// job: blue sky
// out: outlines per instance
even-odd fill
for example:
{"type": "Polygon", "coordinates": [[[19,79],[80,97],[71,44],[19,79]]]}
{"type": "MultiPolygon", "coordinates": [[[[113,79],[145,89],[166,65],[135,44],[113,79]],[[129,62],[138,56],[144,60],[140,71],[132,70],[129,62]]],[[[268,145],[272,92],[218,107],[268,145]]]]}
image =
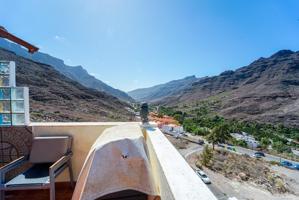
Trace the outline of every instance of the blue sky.
{"type": "Polygon", "coordinates": [[[81,65],[96,77],[114,87],[126,91],[142,87],[146,87],[191,75],[201,76],[216,75],[225,70],[238,68],[247,65],[255,59],[268,56],[281,49],[299,50],[299,1],[295,0],[179,0],[39,0],[1,0],[1,13],[0,24],[7,28],[11,32],[40,47],[40,51],[45,52],[62,59],[69,65],[81,65]]]}

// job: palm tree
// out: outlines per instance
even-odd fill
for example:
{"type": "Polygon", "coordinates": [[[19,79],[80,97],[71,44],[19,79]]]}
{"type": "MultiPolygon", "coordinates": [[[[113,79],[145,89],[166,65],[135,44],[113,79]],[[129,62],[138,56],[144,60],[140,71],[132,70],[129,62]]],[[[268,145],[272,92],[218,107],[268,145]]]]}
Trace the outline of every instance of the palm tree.
{"type": "Polygon", "coordinates": [[[214,147],[216,143],[223,143],[228,140],[231,136],[230,135],[229,127],[228,124],[222,124],[213,128],[210,134],[207,135],[206,138],[210,143],[212,143],[213,149],[214,151],[214,147]]]}

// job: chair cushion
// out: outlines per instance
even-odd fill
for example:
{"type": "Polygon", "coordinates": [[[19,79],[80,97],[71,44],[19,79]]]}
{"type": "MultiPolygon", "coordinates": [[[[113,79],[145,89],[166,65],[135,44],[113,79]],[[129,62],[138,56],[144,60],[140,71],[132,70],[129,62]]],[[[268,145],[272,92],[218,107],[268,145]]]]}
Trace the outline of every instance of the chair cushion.
{"type": "Polygon", "coordinates": [[[46,163],[42,164],[36,164],[34,165],[23,173],[15,177],[11,180],[6,183],[5,186],[8,187],[13,187],[40,186],[44,185],[49,183],[49,168],[51,164],[52,163],[46,163]]]}
{"type": "Polygon", "coordinates": [[[49,137],[36,137],[34,138],[30,155],[29,160],[32,163],[51,163],[55,162],[68,152],[69,149],[70,151],[71,137],[69,136],[59,136],[51,137],[53,136],[49,137]]]}

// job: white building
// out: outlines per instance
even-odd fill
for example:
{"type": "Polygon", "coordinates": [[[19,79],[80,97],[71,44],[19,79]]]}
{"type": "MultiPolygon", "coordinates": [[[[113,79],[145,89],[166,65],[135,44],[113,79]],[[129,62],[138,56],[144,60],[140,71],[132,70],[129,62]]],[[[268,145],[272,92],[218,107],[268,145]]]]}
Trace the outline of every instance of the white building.
{"type": "Polygon", "coordinates": [[[185,132],[184,131],[184,130],[182,126],[178,126],[174,124],[168,124],[166,125],[162,125],[161,130],[164,133],[169,134],[175,136],[177,136],[185,132]]]}
{"type": "Polygon", "coordinates": [[[235,138],[237,140],[242,140],[246,142],[248,147],[251,148],[256,148],[260,145],[258,141],[257,140],[256,141],[254,137],[245,132],[240,132],[242,133],[231,133],[231,136],[235,138]]]}
{"type": "Polygon", "coordinates": [[[292,148],[292,153],[298,156],[299,156],[299,150],[293,149],[292,148]]]}

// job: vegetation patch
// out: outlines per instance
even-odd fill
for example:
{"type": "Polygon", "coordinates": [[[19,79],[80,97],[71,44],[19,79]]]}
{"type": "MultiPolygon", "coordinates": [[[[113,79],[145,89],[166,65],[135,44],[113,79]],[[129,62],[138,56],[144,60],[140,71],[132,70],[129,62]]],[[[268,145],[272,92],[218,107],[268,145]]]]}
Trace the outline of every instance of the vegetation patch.
{"type": "MultiPolygon", "coordinates": [[[[229,133],[238,133],[245,132],[253,136],[260,144],[260,148],[264,151],[284,157],[289,159],[298,160],[297,156],[293,155],[291,149],[299,149],[299,129],[292,127],[286,127],[280,124],[266,124],[255,122],[243,121],[227,119],[219,115],[214,111],[213,106],[216,102],[206,101],[201,101],[191,110],[187,110],[183,111],[177,108],[165,107],[160,107],[159,112],[160,115],[166,115],[174,117],[181,124],[182,124],[185,130],[196,135],[207,136],[215,129],[221,129],[225,127],[229,133]],[[272,147],[272,149],[268,147],[272,147]]],[[[247,147],[246,142],[242,141],[238,141],[231,137],[231,138],[226,141],[237,146],[247,147]]]]}
{"type": "Polygon", "coordinates": [[[196,166],[201,168],[206,167],[216,172],[221,174],[230,179],[233,179],[242,182],[248,182],[252,184],[256,185],[269,191],[272,193],[284,193],[291,192],[289,188],[284,179],[273,172],[270,168],[270,164],[262,160],[255,159],[250,157],[246,155],[240,155],[236,154],[223,150],[213,150],[206,145],[203,152],[198,156],[198,161],[196,162],[196,166]]]}

